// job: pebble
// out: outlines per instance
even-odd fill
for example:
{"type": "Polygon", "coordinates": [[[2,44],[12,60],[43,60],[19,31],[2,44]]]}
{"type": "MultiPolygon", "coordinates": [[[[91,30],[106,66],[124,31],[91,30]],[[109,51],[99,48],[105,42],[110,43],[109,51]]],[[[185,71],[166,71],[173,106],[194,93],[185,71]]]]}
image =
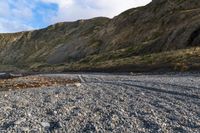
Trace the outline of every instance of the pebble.
{"type": "Polygon", "coordinates": [[[22,127],[22,129],[21,127],[22,131],[27,132],[30,130],[29,127],[22,127]]]}
{"type": "Polygon", "coordinates": [[[16,121],[15,122],[14,124],[17,125],[21,124],[21,123],[26,121],[26,118],[22,118],[16,121]]]}
{"type": "Polygon", "coordinates": [[[75,83],[76,88],[77,87],[80,87],[81,85],[81,83],[75,83]]]}
{"type": "Polygon", "coordinates": [[[32,116],[31,113],[26,114],[30,117],[32,116]]]}
{"type": "Polygon", "coordinates": [[[41,125],[45,128],[46,128],[50,127],[50,123],[46,122],[41,122],[41,125]]]}
{"type": "Polygon", "coordinates": [[[57,114],[59,112],[55,111],[54,110],[54,114],[57,114]]]}

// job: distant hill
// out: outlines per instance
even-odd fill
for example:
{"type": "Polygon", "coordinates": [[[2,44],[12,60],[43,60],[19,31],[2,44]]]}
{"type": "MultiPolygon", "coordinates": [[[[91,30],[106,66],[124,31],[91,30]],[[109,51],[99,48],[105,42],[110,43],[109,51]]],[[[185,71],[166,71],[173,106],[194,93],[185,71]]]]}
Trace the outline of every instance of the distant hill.
{"type": "Polygon", "coordinates": [[[40,71],[44,72],[57,71],[61,72],[66,71],[141,71],[164,70],[183,70],[199,69],[200,67],[200,40],[200,0],[153,0],[151,3],[143,7],[131,9],[120,14],[112,19],[102,17],[85,20],[81,20],[74,22],[65,22],[56,24],[40,30],[5,34],[0,34],[0,71],[11,70],[16,71],[20,69],[24,69],[30,71],[40,71]]]}

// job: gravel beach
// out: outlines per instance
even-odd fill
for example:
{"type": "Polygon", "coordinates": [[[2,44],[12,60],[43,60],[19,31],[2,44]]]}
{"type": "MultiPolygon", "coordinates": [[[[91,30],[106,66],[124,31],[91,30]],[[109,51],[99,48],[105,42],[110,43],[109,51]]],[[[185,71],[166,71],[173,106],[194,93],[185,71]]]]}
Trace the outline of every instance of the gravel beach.
{"type": "Polygon", "coordinates": [[[0,93],[0,132],[28,132],[32,133],[45,132],[67,132],[71,133],[76,132],[88,132],[86,133],[95,132],[101,133],[114,132],[119,133],[123,132],[130,133],[137,132],[142,133],[149,132],[156,133],[187,132],[196,133],[200,132],[200,74],[194,74],[186,73],[184,74],[161,74],[163,75],[149,74],[144,75],[140,74],[136,75],[88,74],[52,74],[38,75],[35,77],[47,77],[63,79],[78,79],[80,82],[69,83],[63,84],[43,86],[35,88],[25,88],[16,90],[2,91],[0,93]]]}

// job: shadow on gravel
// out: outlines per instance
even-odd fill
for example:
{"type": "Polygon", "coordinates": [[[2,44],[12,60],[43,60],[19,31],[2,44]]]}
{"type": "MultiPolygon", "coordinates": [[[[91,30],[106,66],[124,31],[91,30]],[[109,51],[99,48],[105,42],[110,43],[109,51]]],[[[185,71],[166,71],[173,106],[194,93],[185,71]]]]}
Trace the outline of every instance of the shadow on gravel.
{"type": "Polygon", "coordinates": [[[10,122],[3,123],[2,128],[3,130],[7,130],[9,128],[14,127],[15,123],[14,125],[14,121],[10,121],[10,122]]]}
{"type": "Polygon", "coordinates": [[[124,87],[122,86],[124,85],[131,87],[130,86],[132,87],[136,87],[146,90],[157,92],[161,93],[165,93],[173,95],[191,98],[200,99],[200,97],[197,95],[192,94],[192,95],[184,93],[177,92],[168,90],[164,90],[156,88],[143,86],[141,85],[136,85],[125,83],[121,83],[107,82],[103,81],[105,82],[90,82],[92,83],[96,83],[107,84],[120,86],[124,87]]]}
{"type": "Polygon", "coordinates": [[[61,128],[60,123],[57,121],[54,121],[50,122],[49,132],[50,131],[51,132],[57,129],[61,128]]]}
{"type": "Polygon", "coordinates": [[[182,96],[190,98],[200,99],[200,97],[196,95],[192,95],[178,92],[166,90],[162,90],[157,88],[149,87],[147,87],[139,85],[134,85],[126,83],[122,83],[125,85],[135,87],[141,88],[147,90],[153,91],[161,93],[165,93],[173,95],[182,96]]]}
{"type": "Polygon", "coordinates": [[[96,132],[96,129],[93,123],[92,122],[88,122],[81,131],[81,132],[86,133],[96,132]]]}
{"type": "Polygon", "coordinates": [[[192,89],[199,90],[200,88],[196,87],[186,86],[173,84],[167,83],[153,82],[146,81],[142,81],[134,80],[135,81],[131,80],[122,80],[122,82],[130,82],[143,83],[149,83],[159,85],[157,84],[161,85],[166,86],[176,87],[177,89],[177,87],[185,90],[192,89]]]}

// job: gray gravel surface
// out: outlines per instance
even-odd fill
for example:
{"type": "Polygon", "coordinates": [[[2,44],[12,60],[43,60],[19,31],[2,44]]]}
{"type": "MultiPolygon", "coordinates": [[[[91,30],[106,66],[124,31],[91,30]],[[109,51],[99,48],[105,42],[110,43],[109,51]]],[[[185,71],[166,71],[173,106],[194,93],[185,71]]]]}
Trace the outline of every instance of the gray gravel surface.
{"type": "Polygon", "coordinates": [[[128,133],[137,132],[144,133],[142,132],[163,133],[180,132],[182,133],[187,132],[196,133],[200,132],[200,74],[173,74],[151,75],[120,75],[98,74],[59,74],[55,75],[42,75],[44,76],[68,78],[79,78],[82,82],[79,84],[62,86],[45,88],[25,89],[27,90],[14,91],[0,92],[0,132],[29,132],[33,133],[42,132],[89,132],[97,132],[101,133],[106,132],[124,132],[128,133]]]}

